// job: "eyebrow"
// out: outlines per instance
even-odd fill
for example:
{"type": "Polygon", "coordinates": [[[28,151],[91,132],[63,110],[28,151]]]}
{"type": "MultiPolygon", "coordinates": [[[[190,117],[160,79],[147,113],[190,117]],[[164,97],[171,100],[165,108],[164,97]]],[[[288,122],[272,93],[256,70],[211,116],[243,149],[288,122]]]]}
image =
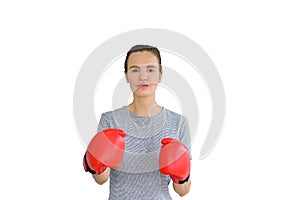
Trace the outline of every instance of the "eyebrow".
{"type": "MultiPolygon", "coordinates": [[[[128,68],[129,69],[136,68],[140,68],[140,66],[133,65],[128,68]]],[[[158,66],[154,65],[148,65],[145,67],[150,68],[155,68],[158,66]]]]}

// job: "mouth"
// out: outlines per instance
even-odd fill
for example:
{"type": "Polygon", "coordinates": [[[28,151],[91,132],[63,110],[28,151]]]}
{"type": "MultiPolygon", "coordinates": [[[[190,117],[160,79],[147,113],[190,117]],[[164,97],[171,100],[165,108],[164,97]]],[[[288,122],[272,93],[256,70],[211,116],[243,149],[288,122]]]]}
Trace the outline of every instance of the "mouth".
{"type": "Polygon", "coordinates": [[[149,87],[149,84],[139,84],[138,87],[140,88],[149,87]]]}

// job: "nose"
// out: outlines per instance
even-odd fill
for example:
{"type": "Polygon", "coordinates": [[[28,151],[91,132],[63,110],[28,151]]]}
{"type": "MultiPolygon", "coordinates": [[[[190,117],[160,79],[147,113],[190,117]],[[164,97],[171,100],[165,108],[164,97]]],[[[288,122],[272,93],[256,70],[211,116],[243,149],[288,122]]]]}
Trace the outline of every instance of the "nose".
{"type": "Polygon", "coordinates": [[[148,76],[147,72],[145,70],[141,70],[140,73],[140,79],[142,80],[146,80],[148,76]]]}

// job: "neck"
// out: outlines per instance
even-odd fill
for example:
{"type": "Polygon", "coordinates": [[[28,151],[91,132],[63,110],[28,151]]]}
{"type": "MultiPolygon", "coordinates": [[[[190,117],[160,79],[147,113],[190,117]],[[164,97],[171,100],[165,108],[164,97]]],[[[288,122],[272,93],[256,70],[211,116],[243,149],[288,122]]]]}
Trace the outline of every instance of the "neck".
{"type": "Polygon", "coordinates": [[[162,107],[157,104],[155,100],[154,96],[148,97],[140,97],[134,96],[134,99],[132,103],[128,105],[128,111],[136,115],[143,116],[151,116],[159,114],[161,111],[162,107]]]}

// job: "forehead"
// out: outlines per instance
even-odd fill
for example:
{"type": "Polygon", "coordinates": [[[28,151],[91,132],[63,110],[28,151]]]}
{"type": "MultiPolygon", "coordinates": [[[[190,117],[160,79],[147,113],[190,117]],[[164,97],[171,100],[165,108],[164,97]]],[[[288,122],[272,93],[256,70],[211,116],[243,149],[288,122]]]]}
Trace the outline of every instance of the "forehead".
{"type": "Polygon", "coordinates": [[[148,51],[144,51],[140,52],[135,52],[131,53],[128,59],[127,64],[129,67],[135,65],[133,66],[137,66],[150,65],[148,64],[154,65],[158,65],[159,63],[159,62],[156,56],[152,53],[148,51]]]}

